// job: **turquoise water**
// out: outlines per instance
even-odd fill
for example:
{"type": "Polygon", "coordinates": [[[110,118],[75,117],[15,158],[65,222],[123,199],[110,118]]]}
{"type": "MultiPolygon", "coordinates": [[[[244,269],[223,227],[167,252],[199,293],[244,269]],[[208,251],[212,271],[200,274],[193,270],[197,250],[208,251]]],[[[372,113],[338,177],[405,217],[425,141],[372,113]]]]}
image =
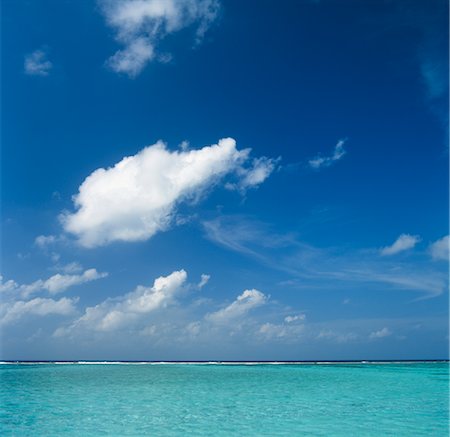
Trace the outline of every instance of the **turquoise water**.
{"type": "Polygon", "coordinates": [[[0,365],[1,398],[0,435],[7,436],[201,436],[397,436],[448,436],[448,422],[449,366],[445,363],[416,363],[408,364],[259,365],[107,364],[8,364],[0,365]]]}

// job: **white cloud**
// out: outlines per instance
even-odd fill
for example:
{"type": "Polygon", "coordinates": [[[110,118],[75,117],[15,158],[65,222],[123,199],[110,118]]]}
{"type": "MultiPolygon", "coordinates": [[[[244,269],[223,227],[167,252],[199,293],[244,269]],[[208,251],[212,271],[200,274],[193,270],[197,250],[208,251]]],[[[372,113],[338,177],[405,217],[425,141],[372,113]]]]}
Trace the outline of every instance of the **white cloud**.
{"type": "Polygon", "coordinates": [[[260,326],[259,332],[265,336],[270,337],[268,338],[279,337],[285,337],[287,334],[285,325],[281,325],[269,323],[264,323],[264,324],[260,326]]]}
{"type": "Polygon", "coordinates": [[[329,330],[324,330],[320,331],[316,338],[318,340],[329,340],[334,341],[338,343],[345,343],[354,341],[359,339],[359,335],[353,332],[337,332],[333,330],[327,329],[329,330]]]}
{"type": "Polygon", "coordinates": [[[303,334],[305,330],[305,326],[302,324],[287,324],[289,325],[281,324],[265,323],[260,326],[258,333],[264,337],[267,340],[281,339],[294,341],[299,339],[299,336],[303,334]]]}
{"type": "Polygon", "coordinates": [[[308,161],[311,168],[318,169],[324,167],[328,167],[337,161],[341,159],[347,153],[344,149],[344,145],[347,140],[339,140],[335,147],[334,151],[332,155],[328,157],[324,157],[318,156],[308,161]]]}
{"type": "Polygon", "coordinates": [[[165,308],[175,302],[175,297],[181,290],[187,278],[187,274],[184,270],[176,271],[165,277],[161,276],[155,280],[153,286],[147,287],[140,285],[134,291],[114,299],[108,299],[101,303],[93,307],[87,307],[83,316],[76,320],[72,325],[67,328],[61,328],[54,334],[59,335],[64,335],[76,330],[81,329],[100,331],[113,331],[136,322],[141,318],[161,308],[165,308]]]}
{"type": "Polygon", "coordinates": [[[305,323],[306,318],[305,314],[297,314],[299,315],[287,316],[284,319],[284,323],[265,323],[260,326],[258,334],[263,336],[265,340],[274,340],[295,341],[299,340],[300,336],[304,336],[306,334],[305,327],[305,323]]]}
{"type": "Polygon", "coordinates": [[[109,59],[108,64],[114,71],[121,73],[126,73],[132,77],[136,76],[143,69],[147,62],[151,60],[154,56],[153,47],[146,38],[138,38],[133,41],[123,50],[118,51],[109,59]]]}
{"type": "Polygon", "coordinates": [[[198,336],[201,332],[201,324],[199,321],[195,321],[190,323],[185,327],[185,331],[191,336],[194,337],[198,336]]]}
{"type": "Polygon", "coordinates": [[[390,246],[385,247],[381,249],[381,255],[385,256],[397,254],[397,253],[413,248],[417,243],[421,241],[420,237],[417,235],[401,234],[394,243],[390,246]]]}
{"type": "Polygon", "coordinates": [[[95,269],[89,269],[80,274],[56,274],[45,280],[40,279],[30,284],[25,284],[21,285],[12,280],[10,280],[5,283],[0,282],[0,291],[7,292],[17,292],[26,297],[34,293],[45,290],[52,294],[56,294],[64,291],[73,286],[78,285],[106,277],[108,274],[99,272],[95,269]]]}
{"type": "Polygon", "coordinates": [[[204,274],[203,275],[202,273],[200,282],[198,284],[198,288],[200,289],[204,287],[208,282],[210,278],[210,275],[204,274]]]}
{"type": "Polygon", "coordinates": [[[220,5],[218,0],[100,0],[101,9],[108,25],[115,31],[115,39],[125,47],[118,51],[109,59],[108,64],[114,71],[127,74],[131,77],[135,77],[142,71],[146,64],[152,60],[165,60],[171,54],[163,54],[156,56],[157,46],[166,36],[191,26],[195,26],[196,44],[200,43],[205,33],[217,16],[220,5]]]}
{"type": "Polygon", "coordinates": [[[272,159],[265,157],[253,159],[252,166],[247,169],[242,168],[237,172],[242,178],[236,183],[227,183],[226,188],[230,190],[237,190],[243,192],[250,188],[255,188],[265,181],[276,168],[276,164],[280,158],[276,159],[272,159]]]}
{"type": "Polygon", "coordinates": [[[3,277],[4,276],[0,275],[0,292],[3,293],[8,293],[16,291],[19,286],[14,280],[8,280],[8,281],[4,283],[3,281],[3,277]]]}
{"type": "MultiPolygon", "coordinates": [[[[56,294],[61,292],[75,285],[78,285],[99,279],[104,278],[109,275],[103,271],[103,273],[99,272],[95,269],[89,269],[80,274],[58,274],[54,275],[42,283],[42,287],[40,288],[47,290],[51,294],[56,294]]],[[[40,281],[38,281],[37,284],[41,285],[40,281]]]]}
{"type": "Polygon", "coordinates": [[[63,265],[59,265],[55,266],[55,269],[59,270],[67,274],[78,273],[82,271],[83,269],[81,265],[77,262],[70,262],[70,263],[63,265]]]}
{"type": "Polygon", "coordinates": [[[15,321],[27,315],[33,315],[44,316],[52,314],[63,315],[69,315],[75,312],[75,304],[78,300],[78,298],[71,299],[67,298],[62,298],[58,300],[43,298],[34,298],[34,299],[27,301],[3,302],[0,307],[1,316],[0,319],[1,324],[5,325],[15,321]]]}
{"type": "Polygon", "coordinates": [[[443,260],[448,261],[449,259],[449,247],[450,243],[449,236],[447,235],[436,241],[429,246],[429,251],[433,259],[438,260],[443,260]]]}
{"type": "Polygon", "coordinates": [[[372,339],[377,339],[386,337],[391,335],[392,334],[390,330],[386,327],[385,327],[380,330],[370,333],[369,338],[372,339]]]}
{"type": "Polygon", "coordinates": [[[291,323],[299,321],[304,321],[306,318],[305,314],[298,314],[300,315],[290,316],[285,317],[284,321],[287,323],[291,323]]]}
{"type": "Polygon", "coordinates": [[[205,319],[213,323],[226,324],[247,314],[249,311],[266,303],[268,299],[263,293],[255,289],[245,290],[242,294],[238,296],[236,300],[226,307],[216,312],[210,313],[205,316],[205,319]]]}
{"type": "Polygon", "coordinates": [[[24,70],[26,74],[31,75],[43,76],[47,76],[52,67],[52,63],[47,59],[47,54],[42,50],[37,50],[32,53],[25,56],[24,66],[24,70]]]}
{"type": "MultiPolygon", "coordinates": [[[[214,186],[226,175],[233,173],[240,181],[254,171],[254,166],[249,169],[244,166],[249,160],[250,149],[237,150],[235,139],[227,138],[219,141],[216,145],[206,146],[199,150],[179,151],[169,151],[161,141],[140,151],[136,155],[124,158],[111,168],[95,170],[81,185],[74,201],[77,208],[77,212],[62,214],[61,219],[65,230],[77,236],[81,245],[88,247],[104,245],[114,241],[140,241],[148,239],[156,233],[167,229],[173,221],[176,205],[187,200],[195,201],[208,189],[214,186]]],[[[261,177],[247,179],[246,187],[256,186],[262,181],[261,177]]],[[[266,163],[271,162],[269,158],[264,158],[266,163]]]]}
{"type": "Polygon", "coordinates": [[[40,236],[36,237],[35,242],[36,245],[41,248],[47,248],[47,246],[48,246],[55,243],[57,241],[57,237],[53,235],[47,235],[49,236],[43,235],[38,235],[40,236]]]}

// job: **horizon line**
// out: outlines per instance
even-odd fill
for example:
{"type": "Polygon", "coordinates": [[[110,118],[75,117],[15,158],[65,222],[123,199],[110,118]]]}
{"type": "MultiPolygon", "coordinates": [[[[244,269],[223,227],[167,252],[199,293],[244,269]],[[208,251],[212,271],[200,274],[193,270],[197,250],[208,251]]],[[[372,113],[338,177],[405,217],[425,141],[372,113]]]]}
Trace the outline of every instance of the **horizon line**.
{"type": "Polygon", "coordinates": [[[8,365],[15,364],[81,364],[193,364],[214,365],[227,364],[234,365],[257,364],[268,365],[272,364],[277,365],[284,364],[288,365],[303,364],[379,364],[385,363],[387,364],[404,363],[450,363],[449,357],[444,359],[378,359],[356,360],[0,360],[0,365],[4,364],[8,365]]]}

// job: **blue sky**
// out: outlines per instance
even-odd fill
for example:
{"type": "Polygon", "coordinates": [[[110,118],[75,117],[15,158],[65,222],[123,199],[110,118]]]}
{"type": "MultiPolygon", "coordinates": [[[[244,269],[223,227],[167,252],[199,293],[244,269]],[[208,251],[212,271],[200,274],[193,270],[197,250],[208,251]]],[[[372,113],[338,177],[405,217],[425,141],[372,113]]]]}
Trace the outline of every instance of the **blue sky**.
{"type": "Polygon", "coordinates": [[[448,13],[445,1],[254,1],[238,2],[222,0],[14,1],[2,3],[2,267],[1,300],[2,359],[101,359],[166,360],[378,359],[441,358],[448,357],[448,13]]]}

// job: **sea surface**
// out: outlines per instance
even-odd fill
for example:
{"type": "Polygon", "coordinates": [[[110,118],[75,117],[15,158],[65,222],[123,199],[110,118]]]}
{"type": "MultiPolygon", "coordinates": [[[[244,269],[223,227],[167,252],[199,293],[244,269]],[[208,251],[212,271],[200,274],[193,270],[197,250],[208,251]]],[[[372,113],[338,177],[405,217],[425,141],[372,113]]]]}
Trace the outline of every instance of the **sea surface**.
{"type": "Polygon", "coordinates": [[[0,436],[275,436],[397,436],[449,436],[449,363],[423,363],[232,364],[171,364],[140,363],[0,364],[0,436]]]}

